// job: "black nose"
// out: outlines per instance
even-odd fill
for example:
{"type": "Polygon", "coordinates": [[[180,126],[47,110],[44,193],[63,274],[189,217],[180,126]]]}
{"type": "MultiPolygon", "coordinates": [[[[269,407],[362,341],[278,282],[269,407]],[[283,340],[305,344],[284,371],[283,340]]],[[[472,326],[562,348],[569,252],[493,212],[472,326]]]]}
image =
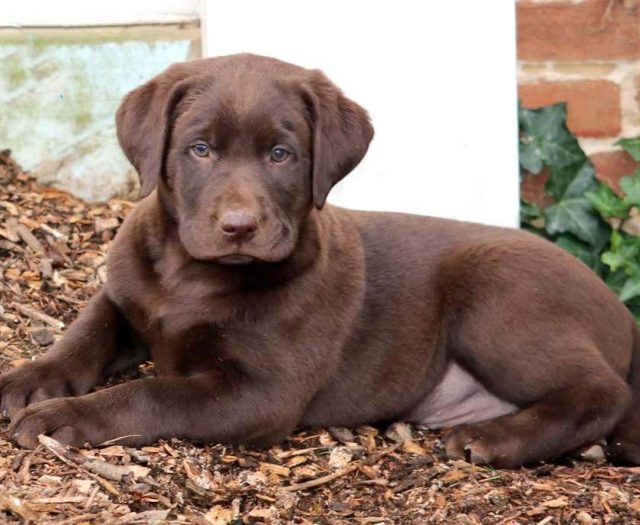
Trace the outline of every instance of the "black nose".
{"type": "Polygon", "coordinates": [[[255,235],[258,225],[257,219],[252,215],[242,212],[227,212],[222,217],[219,225],[226,239],[233,242],[241,242],[249,240],[255,235]]]}

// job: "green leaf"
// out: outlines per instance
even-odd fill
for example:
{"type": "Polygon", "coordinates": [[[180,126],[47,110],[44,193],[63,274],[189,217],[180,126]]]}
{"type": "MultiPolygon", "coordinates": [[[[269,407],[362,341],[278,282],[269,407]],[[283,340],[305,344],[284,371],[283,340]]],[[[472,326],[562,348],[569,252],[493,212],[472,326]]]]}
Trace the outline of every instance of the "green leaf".
{"type": "Polygon", "coordinates": [[[536,219],[542,217],[542,210],[537,205],[525,202],[524,200],[520,200],[520,215],[522,221],[528,221],[536,219]]]}
{"type": "Polygon", "coordinates": [[[534,110],[519,108],[519,118],[521,137],[521,143],[527,145],[526,157],[525,162],[535,168],[539,166],[534,157],[538,158],[551,167],[561,168],[584,160],[586,156],[580,147],[577,140],[569,131],[566,126],[566,106],[563,102],[555,105],[547,106],[534,110]]]}
{"type": "Polygon", "coordinates": [[[624,270],[625,264],[625,260],[624,255],[618,252],[607,251],[602,254],[601,258],[602,262],[608,266],[613,272],[617,272],[619,270],[624,270]]]}
{"type": "Polygon", "coordinates": [[[548,239],[548,235],[546,233],[544,229],[540,229],[533,226],[529,224],[522,224],[521,227],[524,230],[536,235],[545,239],[548,239]]]}
{"type": "Polygon", "coordinates": [[[594,190],[597,188],[598,183],[595,177],[595,170],[591,162],[587,160],[580,165],[572,179],[565,188],[563,194],[557,200],[583,197],[586,192],[594,190]]]}
{"type": "Polygon", "coordinates": [[[556,239],[555,244],[567,251],[579,259],[595,271],[599,275],[603,275],[603,266],[598,254],[593,252],[589,245],[581,241],[572,235],[570,234],[562,234],[556,239]]]}
{"type": "Polygon", "coordinates": [[[519,158],[521,167],[526,170],[534,174],[539,174],[542,170],[544,166],[543,161],[541,158],[535,145],[531,143],[526,143],[520,142],[519,147],[519,158]]]}
{"type": "Polygon", "coordinates": [[[606,276],[605,281],[608,287],[612,289],[618,295],[628,278],[624,270],[620,269],[610,273],[606,276]]]}
{"type": "Polygon", "coordinates": [[[585,193],[585,197],[589,200],[595,209],[599,212],[601,216],[607,219],[613,217],[626,218],[627,216],[629,205],[627,204],[621,199],[605,184],[600,182],[597,187],[597,191],[589,191],[585,193]]]}
{"type": "Polygon", "coordinates": [[[620,186],[625,194],[624,201],[627,205],[640,207],[640,169],[637,169],[633,175],[620,178],[620,186]]]}
{"type": "Polygon", "coordinates": [[[571,165],[562,167],[552,166],[549,169],[549,176],[545,185],[545,191],[557,201],[562,200],[567,188],[576,176],[582,164],[581,163],[571,165]]]}
{"type": "Polygon", "coordinates": [[[613,231],[611,235],[610,242],[610,250],[613,251],[618,251],[623,242],[623,238],[622,234],[618,231],[613,231]]]}
{"type": "Polygon", "coordinates": [[[581,197],[588,191],[595,190],[598,183],[595,178],[595,171],[590,161],[586,160],[572,165],[561,168],[553,167],[549,170],[549,177],[545,186],[545,190],[557,201],[570,198],[577,198],[581,197]]]}
{"type": "Polygon", "coordinates": [[[608,241],[610,229],[607,224],[600,220],[594,213],[590,202],[585,198],[576,198],[574,199],[567,199],[547,207],[543,212],[546,221],[545,225],[546,229],[549,234],[556,234],[569,232],[598,250],[602,249],[608,241]]]}
{"type": "Polygon", "coordinates": [[[627,280],[623,286],[619,294],[619,299],[624,302],[636,297],[640,296],[640,275],[637,275],[627,280]]]}
{"type": "Polygon", "coordinates": [[[618,140],[615,144],[620,146],[631,155],[634,160],[640,162],[640,136],[635,138],[625,138],[618,140]]]}
{"type": "Polygon", "coordinates": [[[635,319],[638,324],[640,324],[640,298],[637,296],[625,301],[625,304],[631,312],[635,319]]]}
{"type": "Polygon", "coordinates": [[[627,276],[640,276],[640,237],[631,236],[614,231],[611,236],[611,241],[609,250],[603,253],[601,259],[613,272],[623,270],[627,276]]]}

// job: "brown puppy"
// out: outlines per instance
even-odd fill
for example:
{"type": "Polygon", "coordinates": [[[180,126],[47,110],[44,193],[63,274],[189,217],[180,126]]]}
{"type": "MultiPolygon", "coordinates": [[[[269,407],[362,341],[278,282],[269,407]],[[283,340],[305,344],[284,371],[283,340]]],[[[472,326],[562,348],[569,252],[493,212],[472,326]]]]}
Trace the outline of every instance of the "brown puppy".
{"type": "Polygon", "coordinates": [[[196,441],[237,442],[264,445],[279,441],[297,426],[350,425],[404,419],[452,429],[445,444],[449,456],[510,467],[553,457],[609,435],[611,454],[618,460],[640,463],[640,339],[633,318],[610,290],[585,266],[555,246],[528,233],[404,214],[356,212],[325,205],[326,194],[363,158],[373,134],[366,112],[347,98],[322,74],[256,55],[239,55],[177,64],[127,96],[117,114],[118,135],[125,152],[140,174],[144,198],[122,226],[108,260],[108,281],[46,357],[0,377],[2,407],[12,419],[11,434],[20,446],[33,447],[40,432],[71,444],[98,443],[124,436],[121,442],[135,446],[174,436],[196,441]],[[155,361],[157,375],[88,394],[97,383],[149,357],[155,361]]]}

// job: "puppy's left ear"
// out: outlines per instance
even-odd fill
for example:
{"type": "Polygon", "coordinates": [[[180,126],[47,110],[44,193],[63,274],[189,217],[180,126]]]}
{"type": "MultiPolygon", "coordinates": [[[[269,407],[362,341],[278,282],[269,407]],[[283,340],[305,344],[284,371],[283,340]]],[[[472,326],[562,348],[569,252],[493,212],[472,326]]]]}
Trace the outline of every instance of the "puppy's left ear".
{"type": "Polygon", "coordinates": [[[316,208],[321,210],[331,188],[355,168],[364,157],[374,133],[368,114],[363,108],[343,95],[340,89],[336,86],[320,71],[314,70],[304,89],[305,97],[311,113],[313,130],[313,164],[312,175],[313,201],[316,208]]]}

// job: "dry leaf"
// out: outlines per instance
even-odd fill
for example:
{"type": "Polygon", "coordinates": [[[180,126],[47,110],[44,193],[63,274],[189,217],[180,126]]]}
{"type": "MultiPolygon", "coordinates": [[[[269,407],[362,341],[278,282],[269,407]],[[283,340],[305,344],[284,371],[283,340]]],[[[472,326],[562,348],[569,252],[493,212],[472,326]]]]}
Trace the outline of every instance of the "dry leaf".
{"type": "Polygon", "coordinates": [[[542,502],[542,505],[548,508],[559,508],[564,507],[568,505],[568,498],[565,496],[560,496],[560,497],[542,502]]]}
{"type": "Polygon", "coordinates": [[[401,447],[405,452],[422,456],[426,456],[426,450],[417,443],[411,440],[404,442],[401,447]]]}
{"type": "Polygon", "coordinates": [[[452,469],[440,478],[444,484],[451,484],[459,481],[468,477],[468,473],[462,470],[458,469],[452,469]]]}
{"type": "Polygon", "coordinates": [[[232,509],[221,507],[223,506],[216,505],[211,508],[204,516],[205,520],[212,525],[227,525],[231,523],[235,518],[235,514],[232,509]]]}

